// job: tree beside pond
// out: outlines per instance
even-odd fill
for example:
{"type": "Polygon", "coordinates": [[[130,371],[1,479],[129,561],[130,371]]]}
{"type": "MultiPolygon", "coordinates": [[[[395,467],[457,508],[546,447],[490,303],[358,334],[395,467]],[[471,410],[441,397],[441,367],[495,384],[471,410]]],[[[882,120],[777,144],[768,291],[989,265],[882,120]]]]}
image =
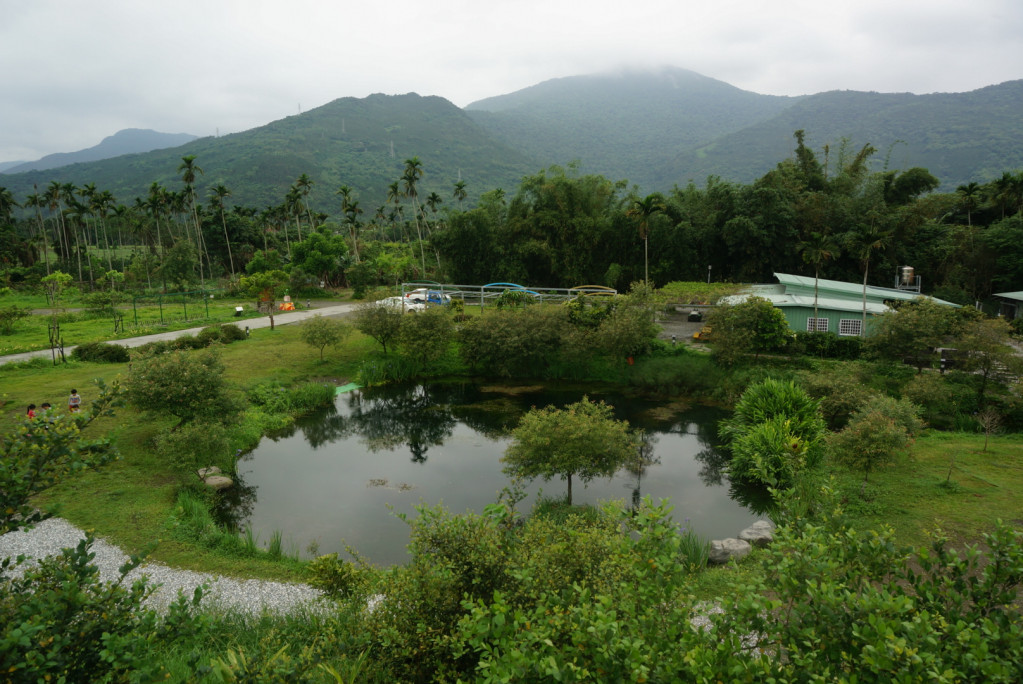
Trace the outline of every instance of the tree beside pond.
{"type": "Polygon", "coordinates": [[[323,359],[323,351],[326,346],[336,346],[344,341],[351,334],[351,328],[343,322],[335,319],[325,318],[320,315],[304,321],[300,326],[300,337],[303,342],[311,346],[319,349],[321,362],[323,359]]]}
{"type": "Polygon", "coordinates": [[[753,296],[738,304],[722,305],[713,309],[706,320],[712,331],[712,341],[715,357],[726,365],[733,365],[744,355],[750,353],[757,355],[784,347],[791,337],[792,333],[782,312],[768,301],[760,297],[753,296]]]}
{"type": "Polygon", "coordinates": [[[614,419],[611,407],[603,402],[594,403],[585,398],[560,410],[550,406],[540,409],[533,409],[523,416],[518,426],[513,432],[513,440],[502,459],[507,474],[532,479],[540,476],[546,481],[558,475],[567,481],[567,503],[572,504],[572,478],[577,475],[584,483],[596,477],[608,477],[639,458],[640,439],[636,432],[630,430],[627,422],[614,419]]]}
{"type": "Polygon", "coordinates": [[[223,377],[224,367],[218,354],[213,349],[193,352],[182,351],[166,354],[158,354],[134,360],[125,385],[128,401],[140,410],[177,416],[182,424],[199,418],[210,421],[229,422],[239,411],[238,402],[229,393],[223,377]]]}
{"type": "Polygon", "coordinates": [[[387,354],[388,346],[396,342],[401,331],[403,315],[402,310],[380,305],[380,303],[370,303],[357,308],[355,312],[355,326],[359,331],[380,343],[383,349],[384,354],[387,354]]]}

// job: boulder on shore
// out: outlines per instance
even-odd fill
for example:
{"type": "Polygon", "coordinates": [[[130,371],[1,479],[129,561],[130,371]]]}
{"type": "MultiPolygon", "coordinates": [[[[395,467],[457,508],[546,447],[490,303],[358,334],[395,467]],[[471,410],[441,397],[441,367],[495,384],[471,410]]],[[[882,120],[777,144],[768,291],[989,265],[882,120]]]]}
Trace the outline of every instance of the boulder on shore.
{"type": "Polygon", "coordinates": [[[203,479],[203,483],[215,490],[220,490],[228,488],[233,485],[233,480],[229,477],[222,475],[210,475],[203,479]]]}
{"type": "Polygon", "coordinates": [[[738,534],[738,538],[748,542],[753,546],[763,548],[769,545],[773,540],[773,532],[776,526],[770,520],[758,520],[738,534]]]}
{"type": "Polygon", "coordinates": [[[741,558],[749,554],[751,550],[751,545],[746,541],[734,538],[711,541],[708,559],[709,563],[716,564],[727,564],[730,560],[741,558]]]}

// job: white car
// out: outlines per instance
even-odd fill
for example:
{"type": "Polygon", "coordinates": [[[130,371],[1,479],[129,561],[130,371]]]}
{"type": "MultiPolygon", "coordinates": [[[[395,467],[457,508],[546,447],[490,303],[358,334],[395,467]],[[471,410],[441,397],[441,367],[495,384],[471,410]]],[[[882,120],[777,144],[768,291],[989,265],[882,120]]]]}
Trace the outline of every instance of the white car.
{"type": "Polygon", "coordinates": [[[386,307],[398,311],[411,313],[425,310],[426,304],[421,301],[396,296],[378,300],[375,306],[386,307]]]}
{"type": "Polygon", "coordinates": [[[440,290],[427,288],[418,288],[405,294],[406,300],[428,304],[448,305],[451,301],[451,297],[440,290]]]}

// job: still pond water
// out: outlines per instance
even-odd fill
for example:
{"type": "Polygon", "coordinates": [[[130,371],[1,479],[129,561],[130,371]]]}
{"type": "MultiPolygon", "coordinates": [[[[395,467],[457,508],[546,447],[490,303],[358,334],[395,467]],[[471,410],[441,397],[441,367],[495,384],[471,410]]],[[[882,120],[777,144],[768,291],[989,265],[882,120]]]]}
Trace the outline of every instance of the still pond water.
{"type": "MultiPolygon", "coordinates": [[[[531,406],[563,406],[581,399],[584,391],[546,387],[439,383],[364,389],[337,396],[334,406],[301,419],[288,434],[266,438],[238,464],[239,484],[229,516],[240,528],[250,527],[264,546],[276,530],[282,532],[285,550],[304,556],[344,551],[347,544],[376,565],[386,566],[407,561],[408,527],[394,513],[415,514],[414,506],[442,504],[453,512],[482,511],[509,482],[499,460],[510,440],[507,432],[531,406]]],[[[613,477],[592,480],[586,487],[573,478],[573,503],[593,503],[613,499],[633,503],[643,496],[672,499],[675,521],[686,521],[704,539],[732,537],[758,517],[731,496],[716,443],[716,423],[724,414],[721,410],[684,403],[660,403],[587,389],[586,395],[614,406],[616,416],[643,430],[646,453],[651,462],[640,474],[623,471],[613,477]]],[[[567,489],[564,480],[536,481],[527,487],[528,498],[519,504],[519,511],[527,513],[542,488],[544,496],[562,497],[567,489]]]]}

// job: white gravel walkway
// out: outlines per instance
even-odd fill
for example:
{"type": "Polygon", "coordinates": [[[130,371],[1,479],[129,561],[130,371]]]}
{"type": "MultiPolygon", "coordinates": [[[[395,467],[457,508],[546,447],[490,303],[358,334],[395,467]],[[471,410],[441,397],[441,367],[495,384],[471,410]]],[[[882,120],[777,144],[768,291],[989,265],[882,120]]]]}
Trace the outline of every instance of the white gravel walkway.
{"type": "MultiPolygon", "coordinates": [[[[148,602],[154,607],[161,608],[175,600],[181,591],[190,599],[195,588],[202,584],[208,585],[210,592],[203,597],[203,606],[235,609],[255,616],[265,612],[283,614],[321,605],[322,593],[307,585],[258,580],[241,580],[204,573],[176,569],[154,562],[147,562],[128,575],[131,582],[141,575],[147,576],[151,583],[161,585],[148,602]]],[[[60,554],[61,548],[74,548],[85,535],[83,531],[61,518],[49,518],[27,531],[16,531],[0,536],[0,558],[23,556],[35,559],[60,554]]],[[[95,556],[93,563],[99,568],[102,581],[115,581],[119,576],[118,568],[129,560],[129,556],[115,546],[97,538],[91,549],[95,556]]]]}

